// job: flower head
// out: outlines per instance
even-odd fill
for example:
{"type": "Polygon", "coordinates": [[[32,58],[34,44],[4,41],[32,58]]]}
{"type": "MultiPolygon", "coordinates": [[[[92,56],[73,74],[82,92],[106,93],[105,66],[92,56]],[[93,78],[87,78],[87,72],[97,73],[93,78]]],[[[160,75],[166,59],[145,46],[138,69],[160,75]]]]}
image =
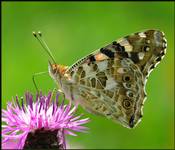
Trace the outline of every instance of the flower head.
{"type": "Polygon", "coordinates": [[[64,100],[60,105],[59,102],[59,94],[57,94],[55,100],[52,100],[52,95],[51,91],[47,96],[42,95],[41,93],[36,95],[36,100],[34,101],[33,95],[28,92],[25,95],[25,103],[22,97],[20,105],[19,103],[19,99],[16,95],[16,101],[9,102],[7,105],[7,110],[2,110],[2,121],[6,124],[1,127],[3,128],[2,133],[3,140],[2,141],[2,147],[8,143],[11,143],[10,147],[12,147],[12,143],[14,145],[13,149],[34,148],[55,148],[64,149],[66,148],[65,139],[65,134],[73,135],[77,135],[71,131],[85,132],[88,128],[81,125],[88,122],[90,120],[88,118],[80,119],[81,115],[77,116],[73,115],[76,109],[76,107],[71,108],[71,102],[67,105],[64,104],[64,100]]]}

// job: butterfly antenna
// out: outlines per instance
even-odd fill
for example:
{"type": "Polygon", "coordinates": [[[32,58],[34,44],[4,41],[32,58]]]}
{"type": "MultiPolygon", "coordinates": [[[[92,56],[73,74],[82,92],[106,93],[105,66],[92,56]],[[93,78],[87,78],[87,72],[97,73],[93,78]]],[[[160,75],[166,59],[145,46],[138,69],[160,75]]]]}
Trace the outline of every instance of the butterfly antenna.
{"type": "Polygon", "coordinates": [[[39,30],[36,34],[36,32],[33,32],[34,37],[38,40],[41,45],[50,57],[55,64],[56,64],[55,58],[53,56],[51,51],[44,40],[42,36],[42,34],[39,30]]]}

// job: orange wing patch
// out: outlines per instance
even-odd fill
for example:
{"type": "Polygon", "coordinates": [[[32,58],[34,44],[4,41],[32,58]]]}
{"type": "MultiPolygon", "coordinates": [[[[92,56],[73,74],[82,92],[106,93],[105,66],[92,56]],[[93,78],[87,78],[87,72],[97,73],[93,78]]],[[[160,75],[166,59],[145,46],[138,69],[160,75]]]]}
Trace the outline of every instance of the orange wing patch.
{"type": "Polygon", "coordinates": [[[101,60],[109,59],[107,56],[101,53],[99,53],[95,55],[95,59],[98,61],[103,61],[101,60]]]}

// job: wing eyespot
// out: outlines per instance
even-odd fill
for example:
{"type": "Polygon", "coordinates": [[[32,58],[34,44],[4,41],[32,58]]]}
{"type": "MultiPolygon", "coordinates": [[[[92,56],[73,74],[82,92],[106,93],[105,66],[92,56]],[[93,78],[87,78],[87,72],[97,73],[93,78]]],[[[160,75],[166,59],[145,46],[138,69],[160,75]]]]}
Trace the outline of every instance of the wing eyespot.
{"type": "Polygon", "coordinates": [[[128,99],[124,99],[122,103],[122,106],[126,109],[130,109],[132,106],[132,102],[128,99]]]}
{"type": "Polygon", "coordinates": [[[131,79],[130,75],[126,74],[128,75],[124,75],[123,78],[124,83],[125,82],[129,82],[131,79]]]}
{"type": "Polygon", "coordinates": [[[126,87],[131,88],[131,84],[130,83],[126,83],[126,87]]]}
{"type": "Polygon", "coordinates": [[[131,98],[134,97],[134,93],[131,91],[127,91],[127,96],[131,98]]]}

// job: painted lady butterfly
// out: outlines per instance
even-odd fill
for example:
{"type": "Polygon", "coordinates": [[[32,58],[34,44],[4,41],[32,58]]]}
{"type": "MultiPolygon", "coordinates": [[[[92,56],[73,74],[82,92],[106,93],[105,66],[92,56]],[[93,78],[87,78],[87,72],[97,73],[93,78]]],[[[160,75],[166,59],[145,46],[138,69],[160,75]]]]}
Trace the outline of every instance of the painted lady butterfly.
{"type": "Polygon", "coordinates": [[[94,114],[98,114],[106,117],[118,122],[124,126],[130,128],[135,127],[141,119],[143,114],[142,110],[143,106],[146,96],[145,87],[147,79],[150,73],[162,59],[165,54],[167,45],[164,33],[157,30],[148,30],[143,32],[139,32],[125,37],[115,41],[108,45],[103,47],[100,49],[79,60],[70,67],[56,64],[57,63],[49,63],[49,72],[51,77],[55,80],[58,85],[59,89],[65,94],[66,98],[78,103],[88,111],[94,114]]]}

